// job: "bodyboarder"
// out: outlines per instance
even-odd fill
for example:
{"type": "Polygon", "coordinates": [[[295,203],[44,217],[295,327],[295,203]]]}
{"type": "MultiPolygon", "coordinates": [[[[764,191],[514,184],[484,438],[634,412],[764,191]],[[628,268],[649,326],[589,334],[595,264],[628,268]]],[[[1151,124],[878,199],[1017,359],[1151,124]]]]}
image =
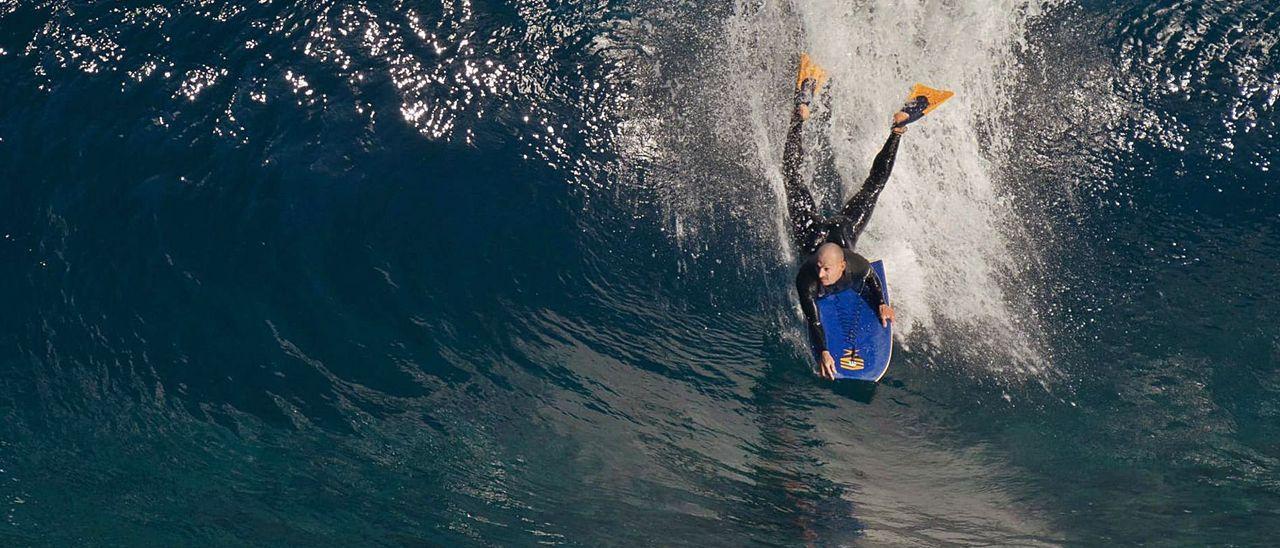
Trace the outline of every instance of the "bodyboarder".
{"type": "Polygon", "coordinates": [[[873,161],[870,173],[858,192],[846,202],[838,214],[830,217],[819,216],[814,198],[800,178],[804,154],[803,125],[809,116],[811,104],[816,100],[826,79],[824,71],[803,54],[796,85],[795,102],[784,147],[783,172],[788,213],[795,248],[805,259],[800,266],[795,281],[810,340],[816,353],[821,377],[835,380],[835,357],[827,350],[826,337],[816,301],[823,296],[851,289],[864,296],[878,313],[882,326],[895,319],[894,309],[886,303],[884,288],[867,259],[854,251],[858,239],[870,220],[875,204],[891,173],[901,137],[906,130],[906,124],[919,117],[901,111],[897,112],[887,140],[873,161]]]}

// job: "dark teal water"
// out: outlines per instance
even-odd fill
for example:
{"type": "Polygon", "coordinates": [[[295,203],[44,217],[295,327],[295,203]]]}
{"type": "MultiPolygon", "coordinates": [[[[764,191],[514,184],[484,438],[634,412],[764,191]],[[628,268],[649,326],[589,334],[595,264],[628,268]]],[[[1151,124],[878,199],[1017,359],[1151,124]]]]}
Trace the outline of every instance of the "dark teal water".
{"type": "MultiPolygon", "coordinates": [[[[913,8],[936,34],[889,32],[854,53],[875,80],[901,57],[1009,17],[1027,21],[981,76],[1016,99],[993,107],[968,90],[904,141],[918,147],[890,185],[926,185],[930,132],[972,128],[979,151],[965,158],[994,180],[1008,253],[977,265],[1002,291],[1016,330],[975,327],[901,285],[907,330],[887,380],[877,388],[825,384],[808,373],[768,169],[741,155],[740,144],[771,141],[712,116],[721,103],[763,105],[751,114],[784,124],[788,65],[768,56],[777,43],[824,45],[804,9],[783,8],[782,37],[752,19],[760,6],[597,2],[234,2],[106,3],[0,0],[0,543],[7,545],[938,545],[1271,545],[1280,523],[1280,204],[1277,189],[1280,5],[1273,2],[1077,2],[1040,9],[1019,1],[973,9],[936,2],[829,4],[843,18],[913,8]],[[776,70],[782,82],[718,87],[688,71],[709,65],[717,75],[776,70]],[[745,43],[773,45],[736,57],[724,52],[745,43]],[[714,170],[738,186],[700,176],[714,170]]],[[[913,250],[929,281],[948,276],[942,247],[913,250]]],[[[878,230],[944,206],[915,202],[916,209],[881,206],[878,230]]],[[[814,152],[843,170],[836,130],[814,152]]],[[[838,131],[843,106],[827,115],[838,131]]]]}

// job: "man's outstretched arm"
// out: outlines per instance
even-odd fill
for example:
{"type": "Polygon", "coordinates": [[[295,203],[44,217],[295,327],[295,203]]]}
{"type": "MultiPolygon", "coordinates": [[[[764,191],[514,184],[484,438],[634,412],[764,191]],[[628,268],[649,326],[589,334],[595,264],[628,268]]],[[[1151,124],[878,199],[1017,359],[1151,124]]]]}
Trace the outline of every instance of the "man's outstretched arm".
{"type": "Polygon", "coordinates": [[[884,286],[879,277],[873,270],[868,269],[864,282],[870,290],[866,292],[869,303],[873,310],[877,311],[883,327],[887,326],[887,322],[896,320],[896,315],[894,310],[887,302],[884,286]]]}
{"type": "Polygon", "coordinates": [[[875,309],[886,302],[882,285],[879,278],[872,269],[868,269],[864,282],[869,290],[864,294],[867,296],[869,304],[875,309]]]}
{"type": "Polygon", "coordinates": [[[829,380],[834,380],[836,374],[834,358],[828,349],[824,331],[818,311],[816,302],[819,283],[816,274],[812,268],[806,269],[802,267],[801,273],[797,275],[796,284],[809,333],[810,340],[816,352],[817,356],[820,376],[829,380]],[[806,277],[806,272],[811,272],[806,277]]]}
{"type": "Polygon", "coordinates": [[[827,350],[827,343],[816,303],[819,282],[815,276],[806,276],[803,272],[796,276],[796,287],[800,300],[802,312],[805,318],[811,344],[816,350],[823,351],[827,350]]]}

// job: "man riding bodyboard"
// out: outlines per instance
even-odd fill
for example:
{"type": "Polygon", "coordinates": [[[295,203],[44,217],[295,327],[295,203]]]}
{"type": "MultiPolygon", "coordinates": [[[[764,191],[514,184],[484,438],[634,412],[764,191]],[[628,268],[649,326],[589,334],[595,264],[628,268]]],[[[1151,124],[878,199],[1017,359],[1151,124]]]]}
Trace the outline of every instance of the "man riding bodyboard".
{"type": "Polygon", "coordinates": [[[950,92],[935,90],[917,85],[903,110],[895,113],[889,137],[875,158],[869,175],[858,192],[848,200],[837,215],[825,218],[818,214],[815,201],[800,177],[803,158],[803,124],[809,118],[811,104],[815,101],[827,79],[826,73],[806,55],[801,56],[796,85],[795,104],[784,148],[783,170],[786,198],[794,245],[805,259],[800,266],[795,281],[808,331],[822,377],[835,381],[837,357],[843,369],[855,371],[864,367],[856,349],[848,348],[839,356],[832,355],[820,308],[832,310],[833,304],[820,307],[819,302],[835,296],[858,295],[877,313],[881,327],[887,327],[895,318],[894,308],[888,304],[886,286],[867,259],[853,250],[858,239],[868,223],[879,195],[891,174],[900,139],[908,124],[915,121],[951,96],[950,92]]]}

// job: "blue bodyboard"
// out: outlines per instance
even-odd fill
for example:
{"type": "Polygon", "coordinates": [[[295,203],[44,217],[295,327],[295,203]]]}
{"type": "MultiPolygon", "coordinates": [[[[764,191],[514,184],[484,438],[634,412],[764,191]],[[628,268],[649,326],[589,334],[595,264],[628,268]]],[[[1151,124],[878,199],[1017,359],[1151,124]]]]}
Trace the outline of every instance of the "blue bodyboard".
{"type": "MultiPolygon", "coordinates": [[[[865,296],[852,289],[821,297],[816,301],[826,337],[828,350],[835,359],[836,380],[847,379],[878,382],[887,371],[892,353],[892,322],[886,327],[881,326],[878,313],[865,296]]],[[[889,304],[889,292],[882,261],[874,261],[870,266],[884,289],[885,304],[889,304]]],[[[821,349],[815,349],[815,358],[819,357],[821,349]]]]}

